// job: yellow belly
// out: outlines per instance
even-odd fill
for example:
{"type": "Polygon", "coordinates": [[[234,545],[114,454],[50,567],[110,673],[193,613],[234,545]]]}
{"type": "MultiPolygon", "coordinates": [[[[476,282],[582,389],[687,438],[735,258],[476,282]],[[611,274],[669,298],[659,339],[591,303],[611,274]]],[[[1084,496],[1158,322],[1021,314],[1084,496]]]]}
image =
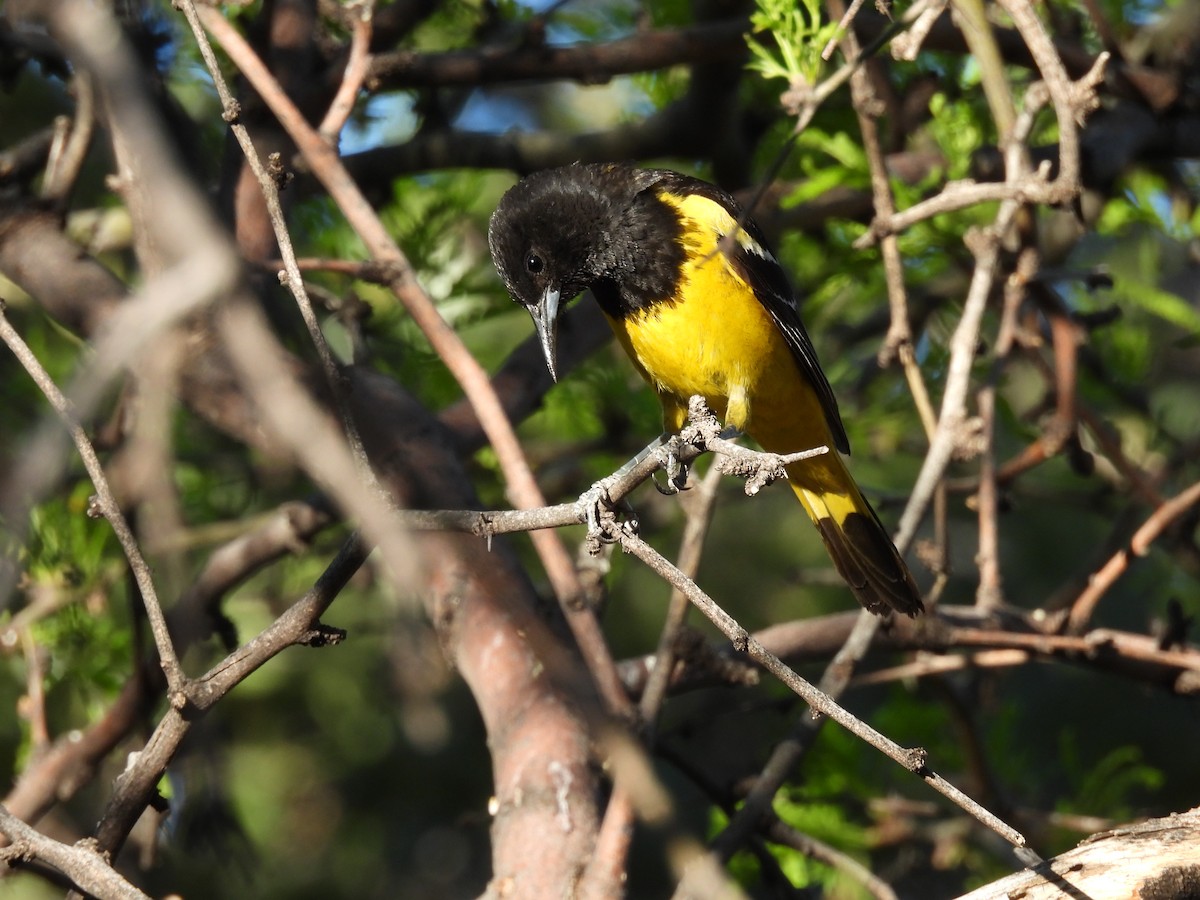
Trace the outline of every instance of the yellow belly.
{"type": "Polygon", "coordinates": [[[768,312],[718,247],[719,234],[732,232],[738,224],[718,205],[701,197],[670,200],[693,222],[684,232],[695,236],[681,273],[681,286],[676,298],[609,322],[618,339],[639,370],[660,395],[664,409],[665,430],[678,431],[686,420],[686,405],[692,395],[701,395],[719,419],[747,434],[769,451],[784,453],[832,443],[822,406],[768,312]]]}

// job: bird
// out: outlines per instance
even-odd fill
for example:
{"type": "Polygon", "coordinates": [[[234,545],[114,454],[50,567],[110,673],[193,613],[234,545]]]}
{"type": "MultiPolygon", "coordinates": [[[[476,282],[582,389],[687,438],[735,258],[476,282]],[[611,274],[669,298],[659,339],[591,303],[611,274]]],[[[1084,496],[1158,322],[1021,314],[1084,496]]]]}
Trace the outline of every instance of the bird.
{"type": "Polygon", "coordinates": [[[841,454],[851,450],[836,399],[801,319],[788,277],[761,232],[729,193],[706,181],[665,169],[644,168],[628,163],[577,163],[531,173],[503,194],[490,220],[488,235],[491,256],[509,294],[531,314],[550,375],[557,381],[556,346],[558,319],[569,301],[588,288],[635,368],[659,396],[666,433],[677,433],[686,423],[689,399],[697,394],[726,425],[750,437],[766,451],[780,455],[826,445],[832,451],[786,466],[789,484],[819,532],[835,566],[862,607],[881,615],[894,611],[915,617],[924,607],[912,575],[874,511],[854,481],[841,454]]]}

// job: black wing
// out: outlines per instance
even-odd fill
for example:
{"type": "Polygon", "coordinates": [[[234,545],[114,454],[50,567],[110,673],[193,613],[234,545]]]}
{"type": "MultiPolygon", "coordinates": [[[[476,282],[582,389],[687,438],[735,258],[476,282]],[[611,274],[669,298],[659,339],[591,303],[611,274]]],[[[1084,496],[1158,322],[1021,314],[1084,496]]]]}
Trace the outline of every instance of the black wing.
{"type": "Polygon", "coordinates": [[[820,364],[814,347],[799,316],[795,295],[786,274],[770,250],[760,229],[745,213],[733,197],[711,183],[659,169],[656,184],[673,193],[695,193],[710,199],[724,207],[754,241],[761,254],[737,241],[730,241],[727,251],[729,261],[739,275],[749,284],[783,336],[802,374],[810,382],[820,402],[837,449],[848,454],[850,449],[836,399],[820,364]]]}

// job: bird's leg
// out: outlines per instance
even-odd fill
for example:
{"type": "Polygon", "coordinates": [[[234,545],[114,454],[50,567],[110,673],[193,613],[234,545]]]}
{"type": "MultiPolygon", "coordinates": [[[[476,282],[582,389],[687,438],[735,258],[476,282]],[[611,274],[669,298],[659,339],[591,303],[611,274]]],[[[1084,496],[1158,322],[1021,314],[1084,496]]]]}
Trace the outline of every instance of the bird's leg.
{"type": "Polygon", "coordinates": [[[632,458],[620,467],[614,475],[614,479],[622,477],[630,472],[651,455],[657,453],[674,439],[678,439],[676,435],[663,432],[654,439],[632,458]]]}
{"type": "Polygon", "coordinates": [[[666,484],[660,485],[657,480],[652,480],[656,488],[663,495],[671,495],[685,489],[690,467],[679,460],[679,452],[683,442],[679,434],[663,434],[643,452],[653,452],[658,455],[666,476],[666,484]]]}
{"type": "MultiPolygon", "coordinates": [[[[702,398],[695,398],[700,402],[694,422],[686,426],[683,434],[663,432],[611,475],[599,480],[580,496],[576,503],[577,515],[587,523],[589,541],[597,542],[603,538],[605,519],[612,518],[614,507],[610,492],[625,476],[652,455],[656,455],[666,474],[666,484],[661,484],[655,479],[651,479],[661,494],[670,495],[686,489],[689,466],[680,460],[680,449],[686,444],[709,439],[716,430],[716,420],[703,404],[702,398]]],[[[742,436],[742,432],[731,426],[720,432],[719,437],[732,440],[742,436]]]]}
{"type": "Polygon", "coordinates": [[[587,524],[587,535],[585,539],[590,553],[594,555],[598,552],[605,533],[604,520],[614,516],[613,503],[609,491],[610,486],[613,482],[613,475],[595,483],[578,498],[575,505],[576,515],[587,524]]]}
{"type": "Polygon", "coordinates": [[[586,522],[588,529],[588,541],[599,541],[602,537],[604,530],[602,526],[604,519],[611,517],[614,511],[614,504],[610,494],[612,488],[649,456],[659,451],[672,438],[664,432],[612,474],[596,482],[580,496],[576,503],[577,515],[586,522]]]}

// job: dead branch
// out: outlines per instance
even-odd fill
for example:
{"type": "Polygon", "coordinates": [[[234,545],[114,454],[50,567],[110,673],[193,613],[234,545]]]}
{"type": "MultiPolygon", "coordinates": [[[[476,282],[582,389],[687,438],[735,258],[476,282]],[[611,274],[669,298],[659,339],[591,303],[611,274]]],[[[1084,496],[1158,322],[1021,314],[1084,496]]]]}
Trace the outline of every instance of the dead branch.
{"type": "Polygon", "coordinates": [[[38,860],[46,863],[66,875],[76,887],[99,900],[150,900],[149,896],[136,888],[115,872],[106,856],[88,842],[68,846],[43,835],[0,806],[0,831],[10,839],[10,846],[0,851],[0,858],[10,867],[23,861],[38,860]]]}
{"type": "Polygon", "coordinates": [[[1075,849],[1049,860],[1032,869],[1014,874],[962,896],[959,900],[1002,900],[1018,896],[1026,900],[1059,900],[1064,897],[1088,898],[1092,900],[1126,900],[1130,898],[1180,898],[1195,895],[1200,889],[1200,809],[1118,828],[1089,837],[1075,849]]]}

